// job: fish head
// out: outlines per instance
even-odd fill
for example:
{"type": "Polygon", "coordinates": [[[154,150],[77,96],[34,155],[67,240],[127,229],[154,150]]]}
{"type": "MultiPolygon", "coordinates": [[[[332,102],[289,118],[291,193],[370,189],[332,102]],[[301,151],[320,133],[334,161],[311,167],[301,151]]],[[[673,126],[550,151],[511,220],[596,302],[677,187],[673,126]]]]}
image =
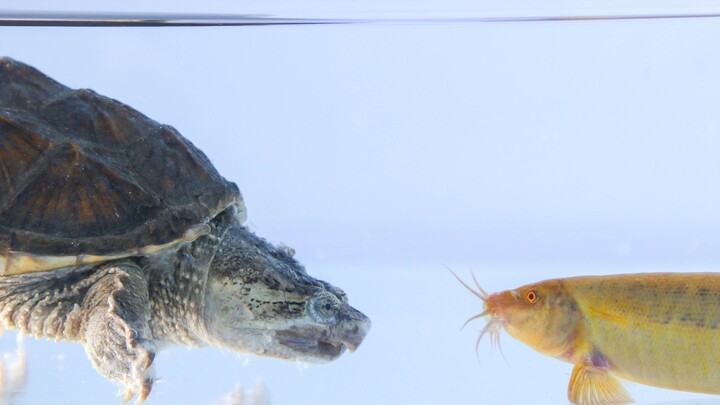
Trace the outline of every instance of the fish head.
{"type": "Polygon", "coordinates": [[[490,322],[500,323],[510,335],[523,342],[541,353],[555,357],[562,357],[572,350],[581,318],[575,299],[563,287],[561,280],[549,280],[489,295],[485,301],[485,311],[490,318],[490,322]]]}

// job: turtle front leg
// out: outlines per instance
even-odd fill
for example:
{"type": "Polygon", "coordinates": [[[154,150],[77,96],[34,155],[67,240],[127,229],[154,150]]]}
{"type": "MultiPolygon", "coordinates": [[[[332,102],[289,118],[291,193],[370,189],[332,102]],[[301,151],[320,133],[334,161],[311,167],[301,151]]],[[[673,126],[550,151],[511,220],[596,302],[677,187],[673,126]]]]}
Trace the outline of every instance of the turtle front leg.
{"type": "Polygon", "coordinates": [[[137,395],[136,404],[142,403],[150,392],[155,379],[152,364],[156,350],[151,339],[147,281],[138,266],[129,262],[98,270],[106,274],[88,291],[82,305],[87,309],[88,316],[85,322],[83,343],[87,354],[95,368],[105,377],[120,384],[125,392],[123,400],[127,401],[137,395]]]}

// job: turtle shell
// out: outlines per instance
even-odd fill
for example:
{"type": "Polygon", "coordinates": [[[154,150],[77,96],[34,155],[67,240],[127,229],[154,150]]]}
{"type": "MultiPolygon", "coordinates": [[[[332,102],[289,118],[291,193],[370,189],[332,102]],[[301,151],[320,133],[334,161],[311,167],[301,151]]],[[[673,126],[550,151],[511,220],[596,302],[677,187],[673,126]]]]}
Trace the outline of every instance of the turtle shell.
{"type": "Polygon", "coordinates": [[[88,90],[73,90],[51,79],[32,67],[8,58],[0,58],[0,274],[19,274],[157,251],[185,240],[192,240],[208,230],[208,221],[233,205],[239,215],[244,215],[244,204],[237,186],[220,176],[206,156],[173,128],[156,122],[126,105],[88,90]]]}

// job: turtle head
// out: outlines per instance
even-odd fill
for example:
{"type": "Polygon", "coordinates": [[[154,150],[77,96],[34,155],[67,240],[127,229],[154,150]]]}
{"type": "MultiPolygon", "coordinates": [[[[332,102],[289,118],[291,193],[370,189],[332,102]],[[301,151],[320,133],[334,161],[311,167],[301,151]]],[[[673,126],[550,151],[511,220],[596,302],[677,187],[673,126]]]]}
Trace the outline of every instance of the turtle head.
{"type": "Polygon", "coordinates": [[[293,251],[286,247],[277,247],[258,237],[244,227],[237,225],[230,228],[223,236],[210,267],[206,287],[204,313],[205,340],[210,344],[230,350],[291,360],[311,362],[325,362],[339,357],[346,349],[353,351],[360,345],[370,328],[370,320],[363,314],[349,305],[345,293],[338,288],[308,275],[302,266],[293,257],[293,251]]]}

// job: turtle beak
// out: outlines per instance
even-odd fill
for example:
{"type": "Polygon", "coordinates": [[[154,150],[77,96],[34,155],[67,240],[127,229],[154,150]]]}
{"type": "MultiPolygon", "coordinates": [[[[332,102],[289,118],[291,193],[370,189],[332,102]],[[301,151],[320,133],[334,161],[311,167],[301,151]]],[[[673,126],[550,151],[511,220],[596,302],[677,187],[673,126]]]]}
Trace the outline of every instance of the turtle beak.
{"type": "Polygon", "coordinates": [[[348,311],[348,316],[352,319],[345,322],[337,331],[337,340],[344,344],[350,352],[354,352],[364,340],[371,328],[371,323],[370,319],[359,311],[349,306],[348,311]]]}
{"type": "Polygon", "coordinates": [[[371,322],[365,315],[346,304],[339,315],[339,321],[333,325],[311,325],[297,326],[276,332],[275,337],[280,345],[292,351],[278,357],[282,357],[312,362],[325,362],[337,359],[346,349],[352,353],[358,348],[370,330],[371,322]]]}

